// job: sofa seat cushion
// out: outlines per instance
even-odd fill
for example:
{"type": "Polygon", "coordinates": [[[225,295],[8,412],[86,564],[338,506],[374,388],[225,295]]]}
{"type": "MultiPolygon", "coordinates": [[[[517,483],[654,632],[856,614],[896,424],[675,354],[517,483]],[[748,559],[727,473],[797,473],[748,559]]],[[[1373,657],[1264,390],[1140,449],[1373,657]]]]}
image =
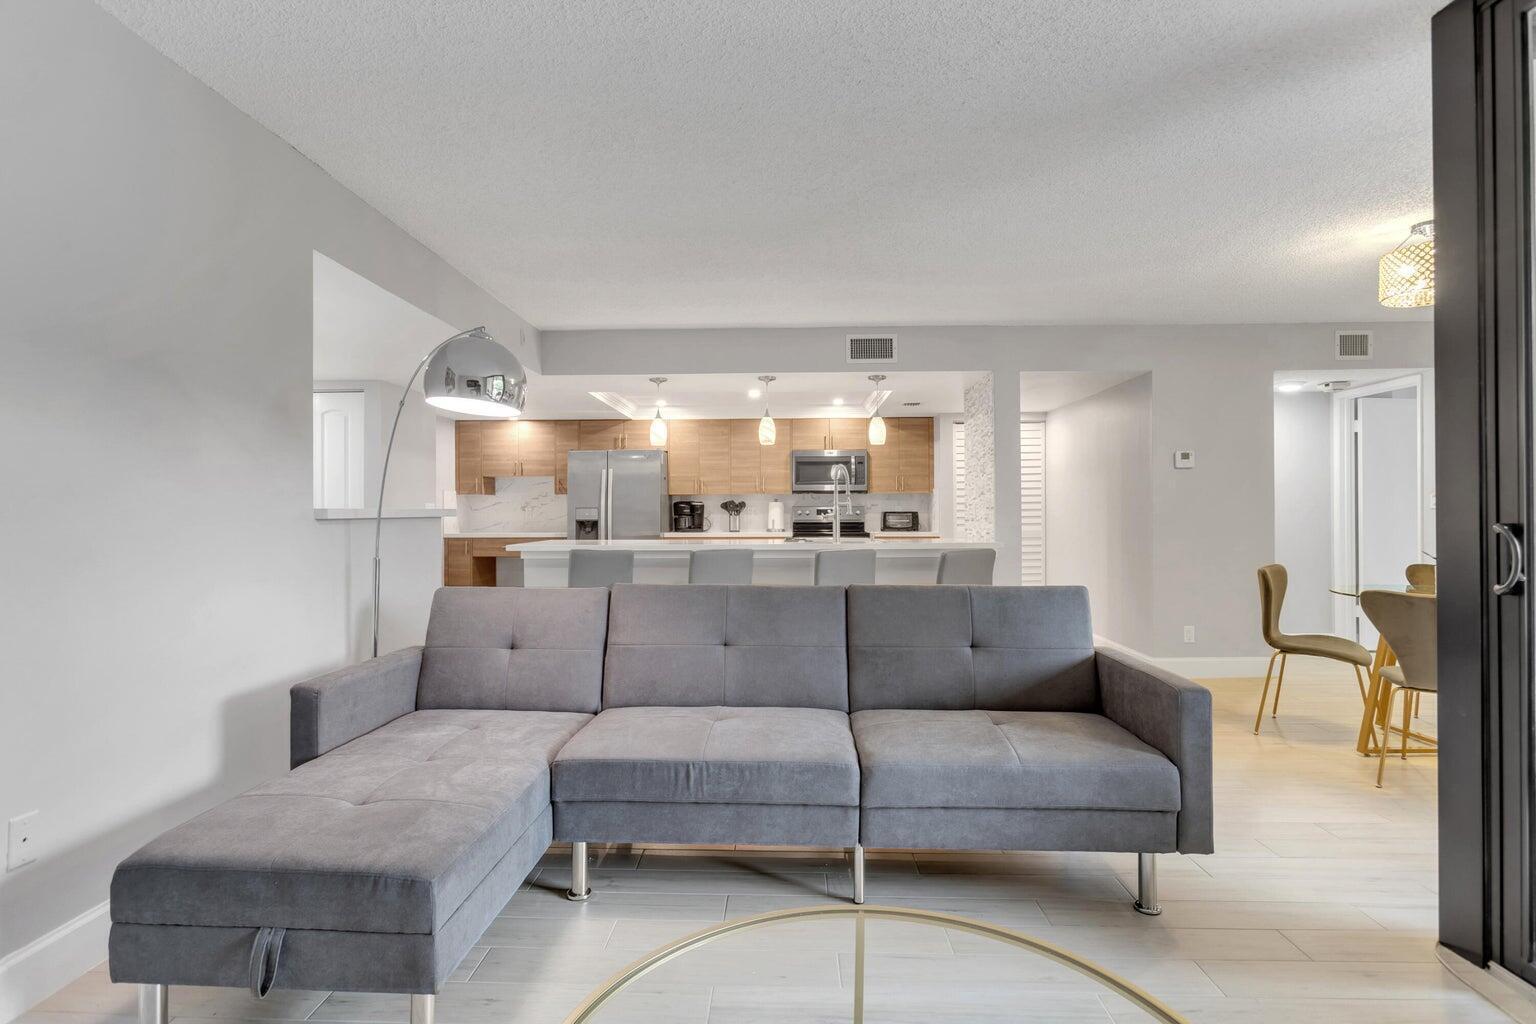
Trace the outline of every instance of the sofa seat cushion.
{"type": "Polygon", "coordinates": [[[307,929],[414,934],[435,934],[549,805],[548,756],[592,716],[573,712],[415,712],[215,807],[152,841],[120,864],[111,884],[111,916],[118,923],[307,929]]]}
{"type": "Polygon", "coordinates": [[[1178,769],[1167,758],[1103,715],[1071,712],[869,710],[856,712],[850,718],[860,760],[865,808],[972,808],[1176,811],[1181,807],[1178,769]]]}
{"type": "Polygon", "coordinates": [[[857,807],[860,773],[846,713],[818,708],[717,707],[627,707],[604,710],[561,749],[552,766],[554,798],[559,803],[588,801],[741,804],[786,804],[857,807]]]}

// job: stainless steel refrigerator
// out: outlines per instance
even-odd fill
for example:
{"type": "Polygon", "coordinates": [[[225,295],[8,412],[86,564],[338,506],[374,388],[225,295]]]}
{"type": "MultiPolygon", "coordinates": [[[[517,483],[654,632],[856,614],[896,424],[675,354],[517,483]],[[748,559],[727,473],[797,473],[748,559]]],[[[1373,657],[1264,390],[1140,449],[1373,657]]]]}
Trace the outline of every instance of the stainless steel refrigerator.
{"type": "Polygon", "coordinates": [[[658,539],[664,531],[668,513],[667,459],[665,451],[644,450],[640,451],[571,451],[568,455],[568,537],[573,540],[658,539]]]}

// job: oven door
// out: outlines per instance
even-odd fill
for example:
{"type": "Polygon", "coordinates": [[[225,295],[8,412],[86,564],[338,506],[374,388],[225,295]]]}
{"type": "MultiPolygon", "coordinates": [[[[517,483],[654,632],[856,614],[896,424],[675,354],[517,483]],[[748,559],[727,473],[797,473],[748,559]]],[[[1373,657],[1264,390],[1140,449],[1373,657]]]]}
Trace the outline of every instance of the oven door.
{"type": "Polygon", "coordinates": [[[834,489],[832,478],[833,466],[840,464],[848,467],[850,476],[850,491],[856,493],[866,493],[868,489],[868,453],[860,450],[828,451],[805,450],[791,452],[791,486],[794,493],[832,493],[834,489]]]}

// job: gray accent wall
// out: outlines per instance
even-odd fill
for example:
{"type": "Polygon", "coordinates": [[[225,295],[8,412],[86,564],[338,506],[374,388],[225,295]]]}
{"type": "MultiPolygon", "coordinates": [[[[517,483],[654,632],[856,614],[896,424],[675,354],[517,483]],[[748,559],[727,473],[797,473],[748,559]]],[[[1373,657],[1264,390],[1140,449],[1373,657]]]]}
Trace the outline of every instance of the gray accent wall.
{"type": "Polygon", "coordinates": [[[1150,438],[1152,389],[1150,374],[1046,413],[1046,546],[1047,582],[1054,585],[1081,585],[1088,588],[1094,632],[1121,644],[1143,652],[1152,645],[1151,606],[1152,511],[1150,438]]]}
{"type": "Polygon", "coordinates": [[[1322,392],[1275,393],[1274,408],[1275,561],[1287,566],[1289,582],[1280,626],[1286,631],[1305,633],[1333,632],[1333,607],[1328,588],[1333,577],[1332,397],[1322,392]]]}
{"type": "MultiPolygon", "coordinates": [[[[0,299],[5,367],[0,379],[0,470],[8,498],[0,507],[0,617],[7,641],[0,728],[0,819],[39,809],[39,860],[0,877],[0,959],[104,903],[114,863],[156,833],[287,768],[287,685],[344,663],[366,610],[366,555],[346,523],[318,523],[311,512],[311,254],[318,250],[457,328],[484,324],[537,367],[536,334],[525,322],[310,162],[86,0],[18,0],[6,4],[0,43],[0,114],[9,155],[0,203],[0,299]]],[[[413,603],[441,568],[441,542],[435,519],[385,524],[387,600],[413,603]]],[[[80,962],[53,965],[68,980],[105,955],[92,944],[104,914],[57,946],[80,962]]]]}

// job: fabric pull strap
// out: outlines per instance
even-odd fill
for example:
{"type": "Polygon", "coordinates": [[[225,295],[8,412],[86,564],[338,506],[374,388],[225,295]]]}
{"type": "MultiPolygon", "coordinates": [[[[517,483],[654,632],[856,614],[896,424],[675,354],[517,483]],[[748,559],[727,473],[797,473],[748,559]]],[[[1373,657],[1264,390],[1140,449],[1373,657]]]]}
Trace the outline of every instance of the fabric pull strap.
{"type": "Polygon", "coordinates": [[[271,990],[275,981],[286,928],[260,927],[254,937],[249,966],[249,985],[251,993],[258,998],[264,998],[271,990]]]}

